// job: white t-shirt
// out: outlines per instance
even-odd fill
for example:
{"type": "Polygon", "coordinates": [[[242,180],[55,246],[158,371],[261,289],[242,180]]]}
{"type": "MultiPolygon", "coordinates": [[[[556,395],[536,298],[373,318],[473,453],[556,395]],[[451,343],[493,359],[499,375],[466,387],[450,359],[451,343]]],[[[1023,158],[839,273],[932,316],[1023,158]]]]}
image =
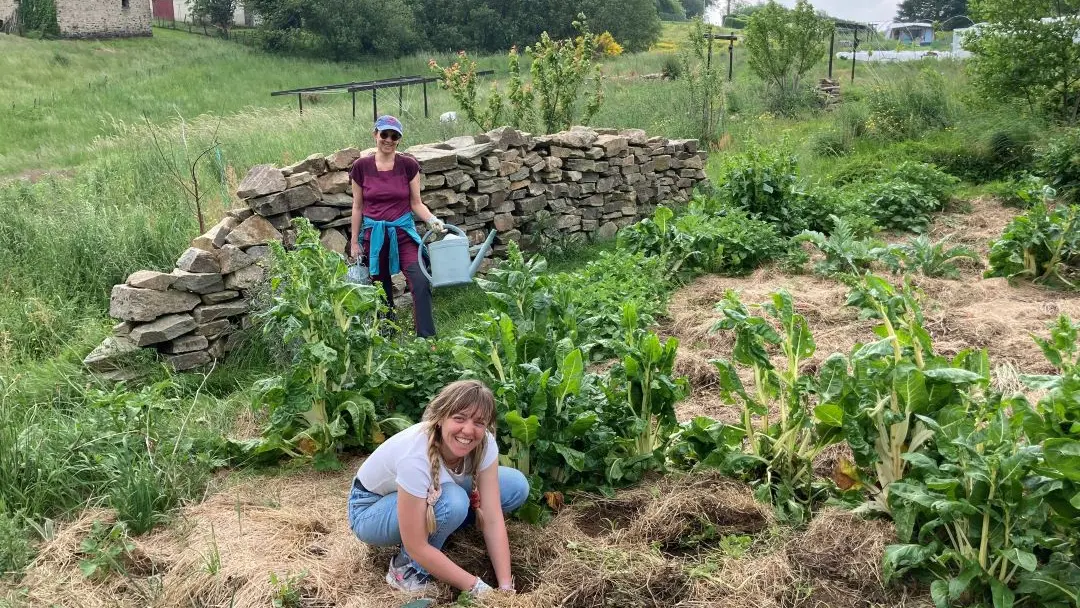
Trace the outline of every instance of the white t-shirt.
{"type": "MultiPolygon", "coordinates": [[[[424,423],[417,423],[392,436],[377,448],[361,465],[356,476],[368,491],[384,496],[397,490],[399,486],[412,495],[425,499],[432,480],[430,462],[428,458],[428,438],[424,423]]],[[[485,470],[494,464],[498,457],[498,448],[494,435],[487,431],[485,453],[479,471],[485,470]]],[[[460,485],[471,476],[467,472],[459,475],[452,474],[444,465],[440,465],[440,484],[454,483],[460,485]]],[[[473,453],[465,457],[462,470],[471,471],[473,453]]]]}

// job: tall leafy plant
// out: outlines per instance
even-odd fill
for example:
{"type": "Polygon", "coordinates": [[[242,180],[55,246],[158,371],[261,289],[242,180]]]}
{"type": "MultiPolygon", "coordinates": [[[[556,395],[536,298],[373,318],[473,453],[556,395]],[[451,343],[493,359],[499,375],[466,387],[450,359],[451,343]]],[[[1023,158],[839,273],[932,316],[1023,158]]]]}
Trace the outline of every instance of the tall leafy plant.
{"type": "Polygon", "coordinates": [[[813,6],[805,0],[798,0],[793,9],[788,9],[772,0],[751,15],[746,28],[745,46],[749,55],[748,63],[753,71],[781,96],[789,97],[798,90],[803,77],[826,54],[828,37],[833,28],[832,22],[816,13],[813,6]]]}

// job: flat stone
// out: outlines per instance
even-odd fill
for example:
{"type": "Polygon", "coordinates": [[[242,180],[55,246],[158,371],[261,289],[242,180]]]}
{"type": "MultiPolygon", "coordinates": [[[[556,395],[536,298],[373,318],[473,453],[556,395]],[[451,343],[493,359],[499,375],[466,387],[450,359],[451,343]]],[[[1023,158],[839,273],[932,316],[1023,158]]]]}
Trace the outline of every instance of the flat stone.
{"type": "Polygon", "coordinates": [[[463,195],[451,189],[445,188],[426,193],[423,198],[425,203],[431,210],[447,207],[458,203],[464,200],[463,195]]]}
{"type": "Polygon", "coordinates": [[[498,150],[505,150],[512,147],[526,147],[529,143],[529,139],[527,135],[509,126],[504,126],[489,131],[485,134],[498,150]]]}
{"type": "Polygon", "coordinates": [[[254,212],[249,207],[243,207],[239,208],[236,208],[226,211],[226,216],[236,219],[238,223],[242,222],[253,215],[254,212]]]}
{"type": "Polygon", "coordinates": [[[581,216],[575,215],[564,215],[556,218],[556,227],[560,230],[564,230],[576,228],[581,228],[582,219],[581,216]]]}
{"type": "Polygon", "coordinates": [[[290,189],[302,185],[310,183],[316,180],[315,176],[307,172],[300,172],[302,173],[297,173],[290,176],[286,177],[286,189],[290,189]]]}
{"type": "Polygon", "coordinates": [[[162,317],[150,323],[139,325],[133,328],[129,337],[137,346],[142,347],[167,341],[192,331],[196,328],[196,323],[191,314],[170,314],[162,317]]]}
{"type": "Polygon", "coordinates": [[[567,159],[564,163],[564,168],[568,170],[583,172],[591,172],[596,170],[596,163],[594,160],[584,159],[567,159]]]}
{"type": "Polygon", "coordinates": [[[282,237],[281,233],[263,217],[255,215],[249,218],[243,222],[226,237],[227,243],[243,248],[255,245],[262,245],[274,241],[280,241],[282,237]]]}
{"type": "Polygon", "coordinates": [[[492,179],[480,180],[477,184],[476,192],[482,194],[508,190],[511,181],[504,177],[498,177],[492,179]]]}
{"type": "Polygon", "coordinates": [[[266,274],[265,269],[257,265],[252,265],[225,276],[225,288],[232,290],[246,290],[255,287],[264,281],[266,274]]]}
{"type": "Polygon", "coordinates": [[[356,160],[363,156],[363,152],[355,147],[349,147],[337,151],[327,157],[326,160],[329,171],[348,171],[356,160]]]}
{"type": "Polygon", "coordinates": [[[351,191],[349,174],[345,171],[333,171],[319,177],[317,181],[318,186],[323,195],[341,193],[347,192],[351,191]]]}
{"type": "Polygon", "coordinates": [[[516,225],[514,216],[510,214],[500,214],[494,216],[494,226],[496,230],[503,232],[513,229],[516,225]]]}
{"type": "Polygon", "coordinates": [[[115,285],[111,292],[109,313],[111,317],[122,320],[143,322],[150,321],[167,314],[191,311],[201,300],[198,295],[174,290],[161,291],[149,289],[142,289],[126,285],[115,285]]]}
{"type": "Polygon", "coordinates": [[[424,190],[442,187],[447,183],[444,174],[435,174],[431,175],[425,174],[421,174],[421,189],[424,190]]]}
{"type": "Polygon", "coordinates": [[[575,127],[568,131],[564,131],[548,136],[548,140],[554,145],[571,148],[587,149],[592,146],[598,137],[597,133],[591,129],[575,127]]]}
{"type": "Polygon", "coordinates": [[[414,146],[405,151],[410,155],[418,162],[423,173],[434,173],[448,170],[456,168],[457,164],[457,151],[452,149],[450,150],[440,149],[424,146],[414,146]]]}
{"type": "Polygon", "coordinates": [[[323,230],[320,241],[325,248],[340,254],[344,255],[348,244],[348,239],[339,230],[333,229],[323,230]]]}
{"type": "Polygon", "coordinates": [[[202,303],[207,304],[217,304],[238,298],[241,294],[237,291],[233,290],[225,290],[202,295],[202,303]]]}
{"type": "Polygon", "coordinates": [[[248,200],[249,204],[256,213],[262,216],[271,216],[299,209],[315,203],[321,198],[321,194],[315,181],[310,181],[281,192],[262,197],[248,200]]]}
{"type": "Polygon", "coordinates": [[[187,249],[178,260],[176,266],[181,270],[194,273],[219,273],[221,270],[217,257],[211,252],[192,247],[187,249]]]}
{"type": "Polygon", "coordinates": [[[127,278],[126,283],[133,287],[144,289],[149,289],[159,291],[166,291],[175,281],[175,277],[170,274],[161,272],[145,270],[141,270],[133,273],[127,278]]]}
{"type": "Polygon", "coordinates": [[[211,355],[206,350],[199,350],[176,355],[166,355],[165,360],[172,370],[178,372],[193,369],[211,362],[211,355]]]}
{"type": "Polygon", "coordinates": [[[193,273],[178,269],[174,269],[172,274],[176,277],[176,281],[173,285],[173,289],[198,294],[206,294],[224,290],[223,276],[220,272],[214,273],[193,273]]]}
{"type": "Polygon", "coordinates": [[[223,274],[230,274],[255,263],[256,258],[238,247],[230,244],[226,244],[218,251],[218,259],[220,266],[220,272],[223,274]]]}
{"type": "Polygon", "coordinates": [[[324,223],[321,227],[325,229],[328,228],[336,228],[348,226],[351,226],[351,216],[346,216],[330,222],[324,223]]]}
{"type": "Polygon", "coordinates": [[[318,177],[328,171],[325,155],[315,153],[309,156],[302,161],[281,169],[282,174],[286,177],[299,173],[306,172],[318,177]]]}
{"type": "Polygon", "coordinates": [[[528,215],[535,213],[543,209],[547,206],[548,202],[546,196],[535,196],[522,199],[517,203],[517,208],[520,213],[528,215]]]}
{"type": "Polygon", "coordinates": [[[253,166],[237,188],[237,196],[242,199],[259,197],[282,191],[286,188],[286,181],[282,171],[269,164],[253,166]]]}
{"type": "Polygon", "coordinates": [[[486,155],[495,149],[495,143],[480,143],[457,149],[457,161],[473,167],[479,167],[482,162],[482,157],[486,155]]]}
{"type": "Polygon", "coordinates": [[[188,334],[172,340],[164,344],[160,347],[160,351],[164,353],[176,354],[194,351],[204,350],[208,347],[209,342],[205,336],[193,334],[188,334]]]}
{"type": "Polygon", "coordinates": [[[122,360],[128,355],[139,350],[138,346],[126,336],[111,336],[106,338],[92,351],[83,359],[83,365],[94,372],[107,372],[122,368],[122,360]]]}
{"type": "Polygon", "coordinates": [[[216,320],[243,314],[247,313],[249,308],[248,303],[243,300],[238,301],[211,305],[200,305],[195,307],[193,312],[194,320],[199,324],[206,324],[216,320]]]}
{"type": "Polygon", "coordinates": [[[131,330],[134,326],[133,322],[127,321],[123,321],[116,324],[112,327],[112,332],[113,336],[121,337],[125,337],[129,335],[131,330]]]}
{"type": "Polygon", "coordinates": [[[233,324],[227,319],[220,319],[207,323],[198,325],[195,331],[195,334],[209,338],[214,338],[228,332],[231,332],[234,328],[233,324]]]}
{"type": "Polygon", "coordinates": [[[475,137],[466,135],[467,136],[459,136],[451,138],[443,142],[443,144],[453,149],[464,148],[471,146],[477,143],[475,137]]]}
{"type": "Polygon", "coordinates": [[[227,216],[201,236],[194,238],[190,246],[212,252],[223,245],[229,232],[239,224],[240,220],[230,216],[227,216]]]}
{"type": "Polygon", "coordinates": [[[629,144],[642,146],[646,144],[648,140],[647,133],[641,129],[623,129],[619,131],[619,135],[625,137],[629,144]]]}
{"type": "Polygon", "coordinates": [[[257,245],[245,249],[244,252],[255,260],[255,263],[263,263],[270,258],[270,248],[265,245],[257,245]]]}
{"type": "Polygon", "coordinates": [[[303,209],[303,216],[313,223],[324,223],[332,221],[338,217],[340,212],[336,207],[312,206],[303,209]]]}
{"type": "Polygon", "coordinates": [[[599,135],[593,144],[603,149],[605,156],[613,157],[624,151],[628,150],[629,141],[627,137],[620,135],[599,135]]]}
{"type": "Polygon", "coordinates": [[[324,193],[319,204],[326,206],[331,206],[339,208],[351,208],[352,204],[353,204],[352,195],[347,193],[336,193],[328,194],[324,193]]]}
{"type": "Polygon", "coordinates": [[[484,194],[466,194],[465,197],[468,210],[475,212],[478,212],[482,209],[486,208],[490,203],[491,198],[490,195],[484,194]]]}

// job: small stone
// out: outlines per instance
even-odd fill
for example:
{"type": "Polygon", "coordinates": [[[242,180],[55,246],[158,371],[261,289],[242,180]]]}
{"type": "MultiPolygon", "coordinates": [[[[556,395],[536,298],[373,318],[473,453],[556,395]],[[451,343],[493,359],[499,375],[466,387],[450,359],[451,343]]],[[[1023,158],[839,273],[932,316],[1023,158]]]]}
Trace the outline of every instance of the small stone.
{"type": "Polygon", "coordinates": [[[435,174],[433,175],[421,174],[421,189],[424,190],[435,188],[439,188],[445,185],[446,179],[443,174],[435,174]]]}
{"type": "Polygon", "coordinates": [[[494,217],[494,226],[497,231],[504,232],[513,229],[516,225],[513,214],[499,214],[494,217]]]}
{"type": "Polygon", "coordinates": [[[249,207],[244,207],[227,210],[226,215],[235,219],[238,223],[242,222],[253,215],[254,212],[249,207]]]}
{"type": "Polygon", "coordinates": [[[343,193],[351,191],[349,174],[345,171],[333,171],[318,178],[317,182],[319,189],[324,195],[331,194],[343,193]]]}
{"type": "Polygon", "coordinates": [[[136,288],[128,285],[115,285],[112,290],[110,300],[110,316],[122,320],[144,322],[153,320],[163,315],[180,312],[186,312],[192,310],[201,300],[197,295],[174,290],[162,291],[136,288]]]}
{"type": "Polygon", "coordinates": [[[450,170],[456,168],[457,164],[457,151],[453,150],[447,150],[424,146],[414,146],[409,148],[406,152],[416,160],[420,166],[422,174],[435,173],[450,170]]]}
{"type": "Polygon", "coordinates": [[[281,169],[282,174],[286,177],[299,173],[306,172],[316,176],[320,176],[327,172],[327,164],[324,155],[315,153],[309,156],[302,161],[281,169]]]}
{"type": "Polygon", "coordinates": [[[330,171],[346,171],[350,170],[353,163],[364,154],[356,147],[349,147],[335,152],[326,158],[327,166],[330,171]]]}
{"type": "Polygon", "coordinates": [[[176,355],[168,355],[164,358],[173,371],[183,371],[190,370],[210,362],[211,358],[208,352],[204,350],[200,350],[176,355]]]}
{"type": "Polygon", "coordinates": [[[230,244],[226,244],[218,251],[218,260],[220,264],[220,272],[223,274],[230,274],[255,263],[256,258],[238,247],[230,244]]]}
{"type": "Polygon", "coordinates": [[[492,193],[500,190],[504,191],[508,189],[510,182],[506,177],[499,177],[494,179],[480,180],[477,184],[476,192],[480,194],[488,193],[492,193]]]}
{"type": "Polygon", "coordinates": [[[174,269],[173,274],[177,279],[173,285],[173,289],[198,294],[206,294],[224,290],[223,277],[221,273],[192,273],[179,269],[174,269]]]}
{"type": "Polygon", "coordinates": [[[162,291],[166,291],[175,281],[175,277],[170,274],[155,271],[141,270],[132,274],[127,278],[126,283],[132,287],[162,291]]]}
{"type": "Polygon", "coordinates": [[[286,181],[282,171],[269,164],[253,166],[237,188],[237,196],[242,199],[258,197],[282,191],[286,188],[286,181]]]}
{"type": "Polygon", "coordinates": [[[138,346],[129,338],[122,336],[111,336],[106,338],[92,351],[84,358],[83,363],[88,369],[97,372],[107,372],[122,368],[122,360],[128,355],[139,350],[138,346]]]}
{"type": "Polygon", "coordinates": [[[204,305],[196,306],[193,313],[196,323],[205,324],[216,320],[234,316],[244,314],[248,311],[248,303],[242,300],[240,301],[211,305],[204,305]]]}
{"type": "Polygon", "coordinates": [[[258,198],[251,199],[247,202],[257,214],[264,216],[271,216],[300,209],[316,202],[321,198],[321,194],[315,181],[310,181],[281,192],[258,198]]]}
{"type": "Polygon", "coordinates": [[[648,139],[647,133],[643,130],[639,129],[623,129],[619,131],[619,135],[625,137],[630,145],[637,145],[639,146],[647,144],[648,139]]]}
{"type": "Polygon", "coordinates": [[[333,207],[315,206],[303,209],[303,216],[313,223],[318,224],[329,222],[335,220],[339,215],[339,210],[333,207]]]}
{"type": "Polygon", "coordinates": [[[208,251],[192,247],[186,250],[178,260],[176,264],[177,268],[188,272],[197,273],[219,273],[221,269],[218,261],[215,255],[208,251]]]}
{"type": "Polygon", "coordinates": [[[217,304],[238,298],[241,294],[237,291],[233,290],[225,290],[202,295],[202,302],[205,304],[217,304]]]}
{"type": "Polygon", "coordinates": [[[548,136],[548,140],[554,145],[572,148],[587,149],[592,146],[598,137],[597,133],[590,129],[577,127],[570,130],[557,133],[548,136]]]}
{"type": "Polygon", "coordinates": [[[487,132],[486,135],[494,145],[494,147],[500,150],[506,150],[507,148],[528,146],[529,138],[521,132],[509,126],[503,126],[487,132]]]}
{"type": "Polygon", "coordinates": [[[321,205],[337,207],[338,208],[351,208],[353,204],[353,200],[351,194],[345,193],[333,193],[331,194],[324,194],[320,202],[321,205]]]}
{"type": "Polygon", "coordinates": [[[130,338],[137,346],[142,347],[170,340],[194,330],[197,326],[191,314],[170,314],[162,317],[152,322],[134,327],[131,332],[130,338]]]}
{"type": "Polygon", "coordinates": [[[450,206],[460,202],[465,199],[461,194],[451,189],[444,188],[424,194],[424,203],[432,210],[450,206]]]}
{"type": "Polygon", "coordinates": [[[131,330],[134,326],[133,322],[127,321],[123,321],[118,323],[113,326],[112,331],[113,335],[117,337],[125,337],[129,335],[131,330]]]}
{"type": "Polygon", "coordinates": [[[257,265],[252,265],[228,275],[225,279],[225,288],[233,290],[245,290],[250,289],[260,284],[264,281],[266,274],[265,269],[257,265]]]}
{"type": "Polygon", "coordinates": [[[211,339],[219,336],[234,329],[232,323],[227,319],[221,319],[207,323],[198,325],[194,333],[211,339]]]}
{"type": "Polygon", "coordinates": [[[281,233],[262,216],[252,216],[243,222],[228,235],[226,239],[228,243],[243,248],[255,245],[262,245],[272,241],[280,241],[282,237],[281,233]]]}
{"type": "Polygon", "coordinates": [[[339,230],[333,229],[323,230],[320,240],[323,246],[329,250],[344,255],[348,244],[348,240],[339,230]]]}
{"type": "Polygon", "coordinates": [[[208,347],[209,343],[206,337],[194,334],[189,334],[172,340],[162,345],[160,351],[165,353],[176,354],[194,351],[204,350],[208,347]]]}
{"type": "Polygon", "coordinates": [[[605,156],[613,157],[628,149],[629,141],[627,137],[620,135],[600,135],[593,144],[603,149],[605,156]]]}

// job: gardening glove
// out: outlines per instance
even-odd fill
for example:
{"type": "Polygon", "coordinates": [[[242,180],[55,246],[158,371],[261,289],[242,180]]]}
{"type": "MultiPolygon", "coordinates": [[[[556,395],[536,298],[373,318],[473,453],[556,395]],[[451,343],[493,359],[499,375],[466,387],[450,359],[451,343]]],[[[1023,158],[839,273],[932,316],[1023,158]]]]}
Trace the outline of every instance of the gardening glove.
{"type": "Polygon", "coordinates": [[[429,229],[439,234],[442,234],[446,232],[445,223],[440,219],[434,216],[433,216],[426,222],[429,228],[429,229]]]}
{"type": "Polygon", "coordinates": [[[473,586],[469,591],[470,595],[474,596],[481,596],[493,591],[493,589],[479,577],[477,577],[476,582],[473,586]]]}

